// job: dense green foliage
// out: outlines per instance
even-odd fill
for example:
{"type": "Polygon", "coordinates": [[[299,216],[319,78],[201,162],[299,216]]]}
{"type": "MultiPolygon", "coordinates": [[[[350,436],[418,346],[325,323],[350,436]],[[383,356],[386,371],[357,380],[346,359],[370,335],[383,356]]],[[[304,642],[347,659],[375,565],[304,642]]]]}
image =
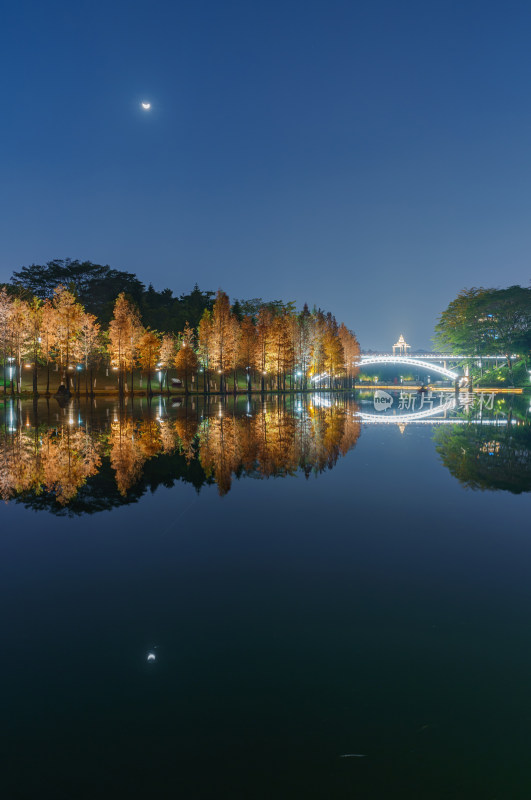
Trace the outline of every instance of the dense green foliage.
{"type": "Polygon", "coordinates": [[[436,326],[435,344],[444,351],[474,357],[485,355],[498,355],[506,359],[510,370],[512,366],[512,356],[517,355],[527,359],[531,349],[531,289],[518,286],[512,286],[505,289],[490,289],[478,288],[464,289],[441,315],[436,326]]]}
{"type": "MultiPolygon", "coordinates": [[[[201,291],[196,283],[190,292],[175,296],[171,288],[156,291],[151,283],[147,287],[135,274],[91,262],[74,259],[55,259],[43,264],[31,264],[13,272],[10,284],[5,285],[11,293],[26,299],[36,297],[42,300],[53,298],[56,287],[62,285],[72,293],[88,313],[95,315],[103,328],[107,327],[112,317],[114,305],[118,295],[122,293],[138,307],[144,326],[156,330],[177,334],[182,331],[186,322],[196,330],[205,310],[212,310],[215,291],[201,291]]],[[[293,311],[294,303],[286,304],[279,300],[265,301],[260,298],[236,300],[232,308],[234,315],[241,321],[245,315],[256,319],[261,308],[267,308],[274,312],[293,311]]]]}
{"type": "MultiPolygon", "coordinates": [[[[511,367],[504,363],[497,367],[494,367],[484,370],[482,374],[476,374],[475,379],[475,385],[488,387],[497,386],[508,386],[529,387],[530,383],[530,378],[526,361],[522,360],[510,365],[511,367]]],[[[474,372],[478,373],[477,368],[474,372]]]]}
{"type": "Polygon", "coordinates": [[[191,292],[176,297],[170,288],[157,292],[151,284],[147,287],[132,273],[86,261],[55,259],[43,265],[33,264],[13,273],[11,285],[26,297],[35,296],[42,300],[53,297],[56,286],[62,285],[72,292],[88,313],[95,314],[103,328],[109,324],[116,299],[122,292],[139,307],[144,326],[177,334],[187,321],[196,328],[204,310],[212,308],[214,292],[210,291],[202,292],[196,284],[191,292]]]}

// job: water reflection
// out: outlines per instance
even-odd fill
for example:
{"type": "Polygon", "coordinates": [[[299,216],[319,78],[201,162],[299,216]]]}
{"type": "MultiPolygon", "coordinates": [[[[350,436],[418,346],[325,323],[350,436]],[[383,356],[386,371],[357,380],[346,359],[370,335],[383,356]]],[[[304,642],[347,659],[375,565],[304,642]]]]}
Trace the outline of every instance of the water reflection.
{"type": "Polygon", "coordinates": [[[235,479],[246,477],[258,479],[317,474],[332,467],[356,445],[363,425],[395,422],[402,433],[411,425],[433,424],[435,447],[444,465],[466,488],[504,490],[516,493],[531,491],[531,434],[528,401],[525,397],[498,396],[485,416],[484,408],[470,405],[461,410],[438,404],[436,418],[418,419],[418,413],[369,413],[373,399],[361,395],[357,404],[351,396],[318,394],[312,397],[273,396],[267,399],[193,399],[177,404],[161,399],[152,405],[141,399],[124,408],[111,399],[93,402],[73,401],[61,408],[55,401],[9,402],[0,410],[0,498],[58,514],[91,513],[138,501],[146,492],[181,481],[192,484],[198,491],[205,485],[216,484],[220,495],[228,494],[235,479]]]}
{"type": "Polygon", "coordinates": [[[358,396],[360,407],[359,415],[365,425],[396,426],[402,433],[411,426],[430,425],[434,431],[433,439],[443,464],[462,485],[469,489],[500,490],[518,493],[531,491],[531,413],[528,394],[511,394],[480,390],[479,392],[441,393],[404,392],[398,391],[373,393],[360,392],[358,396]],[[378,404],[377,394],[384,397],[386,404],[378,404]]]}
{"type": "Polygon", "coordinates": [[[293,475],[299,471],[308,476],[330,468],[356,444],[361,428],[355,405],[344,397],[328,398],[327,402],[288,397],[276,397],[266,400],[190,401],[177,408],[162,400],[152,406],[141,400],[124,409],[112,402],[85,403],[73,401],[64,407],[42,401],[34,405],[22,403],[6,405],[3,415],[3,434],[0,440],[0,497],[5,500],[16,500],[36,509],[46,508],[56,513],[89,513],[136,501],[149,489],[153,490],[160,484],[171,486],[177,479],[191,483],[199,490],[202,485],[216,483],[220,496],[229,492],[234,477],[264,478],[293,475]]]}
{"type": "Polygon", "coordinates": [[[446,468],[467,488],[485,490],[504,490],[514,493],[531,492],[531,426],[527,424],[493,425],[483,425],[472,422],[462,426],[456,425],[436,430],[434,436],[437,450],[446,468]]]}

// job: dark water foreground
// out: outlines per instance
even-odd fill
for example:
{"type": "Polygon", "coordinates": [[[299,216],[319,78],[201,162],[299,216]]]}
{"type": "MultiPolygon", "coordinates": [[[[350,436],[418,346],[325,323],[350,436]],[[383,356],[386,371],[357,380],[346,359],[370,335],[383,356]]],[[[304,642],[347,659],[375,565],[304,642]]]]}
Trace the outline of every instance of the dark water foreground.
{"type": "Polygon", "coordinates": [[[305,798],[528,798],[531,792],[531,527],[531,428],[527,423],[529,398],[486,398],[448,408],[434,399],[434,416],[406,417],[431,411],[427,398],[393,396],[392,407],[377,409],[373,396],[254,399],[172,407],[163,401],[120,409],[113,400],[61,407],[54,401],[0,406],[0,540],[0,595],[2,614],[0,793],[1,798],[305,798]]]}

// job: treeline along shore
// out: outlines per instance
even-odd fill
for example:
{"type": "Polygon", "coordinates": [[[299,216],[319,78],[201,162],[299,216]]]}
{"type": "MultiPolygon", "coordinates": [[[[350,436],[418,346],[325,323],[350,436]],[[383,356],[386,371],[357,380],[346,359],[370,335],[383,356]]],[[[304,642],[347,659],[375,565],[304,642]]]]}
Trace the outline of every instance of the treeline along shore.
{"type": "Polygon", "coordinates": [[[231,302],[225,292],[202,292],[196,285],[190,294],[175,297],[170,289],[159,292],[141,283],[135,275],[88,262],[63,260],[28,266],[14,273],[10,283],[0,286],[0,355],[2,366],[0,381],[4,394],[62,395],[107,393],[152,395],[161,392],[210,393],[294,392],[321,389],[353,389],[358,369],[360,350],[356,335],[330,313],[306,305],[298,312],[292,302],[264,301],[260,298],[231,302]]]}
{"type": "Polygon", "coordinates": [[[471,377],[477,385],[496,386],[500,385],[530,387],[531,323],[531,288],[514,285],[504,288],[491,288],[475,287],[463,289],[441,314],[435,328],[435,345],[440,351],[468,356],[471,377]],[[504,362],[502,366],[493,367],[492,362],[482,360],[486,355],[499,357],[504,362]]]}

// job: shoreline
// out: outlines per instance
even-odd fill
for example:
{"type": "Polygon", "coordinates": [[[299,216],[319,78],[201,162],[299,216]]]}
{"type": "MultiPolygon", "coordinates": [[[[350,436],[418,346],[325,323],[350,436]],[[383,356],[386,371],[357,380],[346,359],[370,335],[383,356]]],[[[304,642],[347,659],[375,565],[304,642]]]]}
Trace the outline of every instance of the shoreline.
{"type": "MultiPolygon", "coordinates": [[[[62,395],[28,392],[0,394],[0,402],[14,399],[35,400],[49,399],[63,400],[82,399],[89,400],[97,398],[117,398],[126,401],[137,398],[149,399],[162,397],[172,399],[223,397],[242,397],[276,395],[296,395],[321,393],[354,394],[358,392],[382,390],[389,391],[418,391],[423,387],[423,383],[407,385],[377,384],[357,385],[352,388],[314,388],[290,390],[270,390],[234,391],[226,392],[212,391],[206,394],[202,391],[176,392],[154,391],[149,395],[141,390],[121,395],[116,391],[94,391],[88,394],[84,392],[62,395]]],[[[471,391],[475,393],[516,394],[523,394],[531,391],[531,387],[480,387],[474,386],[472,390],[463,388],[458,392],[471,391]]],[[[428,384],[427,391],[444,392],[450,394],[455,393],[455,387],[435,387],[428,384]]]]}

